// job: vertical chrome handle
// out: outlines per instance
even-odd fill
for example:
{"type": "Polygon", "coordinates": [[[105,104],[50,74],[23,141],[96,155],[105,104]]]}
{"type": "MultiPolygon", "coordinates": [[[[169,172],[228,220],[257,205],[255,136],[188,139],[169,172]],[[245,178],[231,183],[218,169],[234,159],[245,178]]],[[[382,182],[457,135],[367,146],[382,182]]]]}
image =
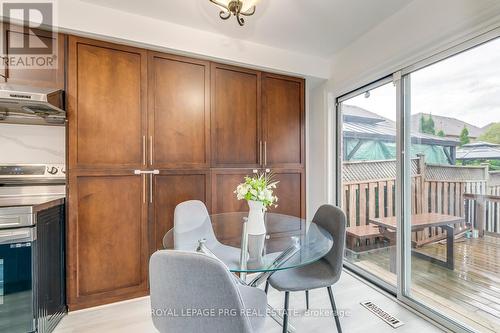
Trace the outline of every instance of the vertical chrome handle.
{"type": "Polygon", "coordinates": [[[262,166],[262,140],[260,140],[259,143],[259,165],[262,166]]]}
{"type": "Polygon", "coordinates": [[[147,192],[146,185],[146,175],[144,174],[142,175],[143,185],[143,192],[142,190],[143,194],[142,196],[143,198],[143,202],[145,205],[146,201],[146,190],[147,192]]]}
{"type": "Polygon", "coordinates": [[[267,164],[267,141],[264,141],[264,166],[268,165],[267,164]]]}
{"type": "Polygon", "coordinates": [[[153,138],[151,135],[149,138],[150,148],[149,146],[150,150],[150,165],[153,165],[153,138]]]}
{"type": "Polygon", "coordinates": [[[146,136],[142,136],[142,145],[143,159],[143,163],[141,164],[146,165],[146,136]]]}
{"type": "Polygon", "coordinates": [[[149,202],[152,203],[153,203],[153,177],[154,175],[158,175],[160,173],[159,170],[156,169],[148,172],[150,176],[149,193],[149,202]]]}
{"type": "Polygon", "coordinates": [[[149,190],[149,202],[152,203],[153,203],[153,173],[148,174],[150,175],[149,190]]]}

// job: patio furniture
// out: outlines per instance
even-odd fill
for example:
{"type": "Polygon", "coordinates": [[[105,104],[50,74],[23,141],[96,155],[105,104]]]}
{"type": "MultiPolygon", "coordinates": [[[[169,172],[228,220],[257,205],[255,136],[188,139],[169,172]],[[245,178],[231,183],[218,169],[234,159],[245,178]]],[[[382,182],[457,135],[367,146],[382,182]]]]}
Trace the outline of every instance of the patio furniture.
{"type": "Polygon", "coordinates": [[[346,247],[350,250],[357,252],[362,252],[374,248],[377,241],[381,239],[382,235],[380,232],[379,227],[375,225],[368,224],[368,225],[351,226],[346,229],[346,247]]]}
{"type": "MultiPolygon", "coordinates": [[[[240,282],[248,286],[257,287],[264,283],[270,275],[277,271],[286,270],[314,263],[324,257],[331,249],[334,243],[331,234],[321,226],[313,222],[308,224],[304,219],[283,214],[265,213],[265,220],[267,235],[245,237],[244,231],[248,212],[229,213],[215,214],[208,217],[212,224],[215,235],[219,241],[226,245],[246,248],[245,243],[257,245],[256,238],[263,238],[262,256],[256,260],[248,255],[251,251],[241,253],[241,262],[236,263],[221,256],[220,258],[227,266],[231,272],[236,273],[240,276],[240,282]],[[258,273],[252,280],[246,281],[246,273],[258,273]]],[[[177,238],[182,236],[174,226],[164,237],[164,245],[166,249],[174,249],[177,238]]],[[[278,324],[282,325],[283,317],[269,305],[269,314],[278,324]]],[[[213,255],[211,244],[206,242],[200,242],[198,250],[213,255]]],[[[207,237],[201,232],[198,236],[200,240],[207,237]]],[[[294,331],[293,327],[289,324],[288,331],[294,331]]],[[[206,229],[202,229],[209,233],[206,229]]]]}
{"type": "Polygon", "coordinates": [[[285,293],[283,332],[287,332],[288,318],[289,293],[299,291],[308,291],[314,289],[327,288],[338,332],[342,332],[340,322],[331,287],[334,284],[339,280],[342,270],[346,229],[346,217],[344,213],[340,208],[330,205],[322,205],[315,214],[313,221],[328,231],[334,240],[334,246],[322,259],[308,265],[274,273],[269,279],[269,284],[274,288],[285,293]]]}
{"type": "MultiPolygon", "coordinates": [[[[444,261],[427,255],[417,251],[413,250],[413,254],[418,257],[436,264],[438,264],[452,270],[454,269],[454,248],[455,224],[464,223],[465,219],[461,217],[444,214],[435,213],[411,214],[411,231],[414,232],[423,230],[430,227],[439,227],[446,231],[446,260],[444,261]]],[[[378,225],[382,234],[386,237],[390,239],[392,245],[395,243],[396,217],[392,216],[393,217],[377,218],[371,218],[370,223],[378,225]]],[[[391,266],[394,266],[395,258],[391,258],[391,266]]]]}
{"type": "Polygon", "coordinates": [[[212,258],[202,253],[164,250],[153,253],[150,262],[151,314],[154,326],[162,333],[207,332],[241,332],[246,333],[263,332],[265,320],[267,300],[265,293],[259,289],[237,284],[231,274],[220,260],[212,258]]]}

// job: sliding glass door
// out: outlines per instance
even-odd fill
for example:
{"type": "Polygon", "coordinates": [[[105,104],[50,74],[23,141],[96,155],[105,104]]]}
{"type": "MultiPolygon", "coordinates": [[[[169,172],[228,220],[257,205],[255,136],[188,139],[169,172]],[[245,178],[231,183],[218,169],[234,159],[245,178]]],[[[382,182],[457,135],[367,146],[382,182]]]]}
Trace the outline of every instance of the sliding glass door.
{"type": "Polygon", "coordinates": [[[493,39],[482,36],[480,40],[473,41],[408,68],[338,99],[339,178],[338,198],[348,218],[346,265],[364,276],[394,292],[401,300],[455,331],[500,332],[500,38],[493,39]]]}
{"type": "Polygon", "coordinates": [[[405,245],[411,248],[411,267],[409,288],[407,296],[446,316],[481,332],[500,332],[500,198],[498,193],[500,162],[500,38],[407,74],[404,80],[407,102],[406,121],[411,129],[411,142],[408,147],[412,152],[411,167],[406,170],[406,177],[412,177],[407,184],[411,189],[411,196],[406,204],[411,209],[407,223],[411,225],[411,242],[405,245]]]}
{"type": "Polygon", "coordinates": [[[394,219],[395,213],[396,155],[396,88],[390,78],[376,83],[365,89],[361,89],[345,99],[339,104],[342,117],[342,163],[341,167],[342,173],[341,202],[348,219],[346,250],[346,260],[352,268],[361,270],[394,290],[396,285],[396,239],[390,235],[384,236],[380,233],[379,228],[374,222],[386,218],[394,219]]]}

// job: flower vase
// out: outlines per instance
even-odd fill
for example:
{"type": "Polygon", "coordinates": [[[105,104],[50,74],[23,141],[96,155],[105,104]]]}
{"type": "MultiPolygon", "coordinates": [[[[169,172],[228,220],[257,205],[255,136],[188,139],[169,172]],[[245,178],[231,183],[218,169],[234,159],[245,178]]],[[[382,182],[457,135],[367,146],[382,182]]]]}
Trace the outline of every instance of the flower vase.
{"type": "Polygon", "coordinates": [[[264,206],[262,202],[258,201],[248,200],[249,210],[248,218],[247,223],[247,233],[250,235],[261,235],[266,234],[266,230],[264,216],[264,206]]]}

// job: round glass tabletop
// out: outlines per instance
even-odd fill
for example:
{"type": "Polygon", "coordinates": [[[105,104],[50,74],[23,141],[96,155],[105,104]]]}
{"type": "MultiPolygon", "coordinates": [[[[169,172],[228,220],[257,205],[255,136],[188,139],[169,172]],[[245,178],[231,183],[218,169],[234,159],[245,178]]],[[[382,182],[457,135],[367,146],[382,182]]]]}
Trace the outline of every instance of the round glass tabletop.
{"type": "Polygon", "coordinates": [[[265,221],[267,233],[263,235],[242,235],[243,227],[249,212],[236,212],[212,215],[204,221],[180,227],[175,227],[168,231],[163,240],[164,249],[171,249],[191,251],[200,251],[216,257],[225,263],[230,271],[242,273],[269,272],[307,265],[320,259],[329,252],[333,245],[333,239],[327,231],[313,222],[309,223],[300,218],[281,214],[271,213],[265,213],[265,221]],[[242,244],[246,245],[247,251],[241,251],[242,244]]]}

